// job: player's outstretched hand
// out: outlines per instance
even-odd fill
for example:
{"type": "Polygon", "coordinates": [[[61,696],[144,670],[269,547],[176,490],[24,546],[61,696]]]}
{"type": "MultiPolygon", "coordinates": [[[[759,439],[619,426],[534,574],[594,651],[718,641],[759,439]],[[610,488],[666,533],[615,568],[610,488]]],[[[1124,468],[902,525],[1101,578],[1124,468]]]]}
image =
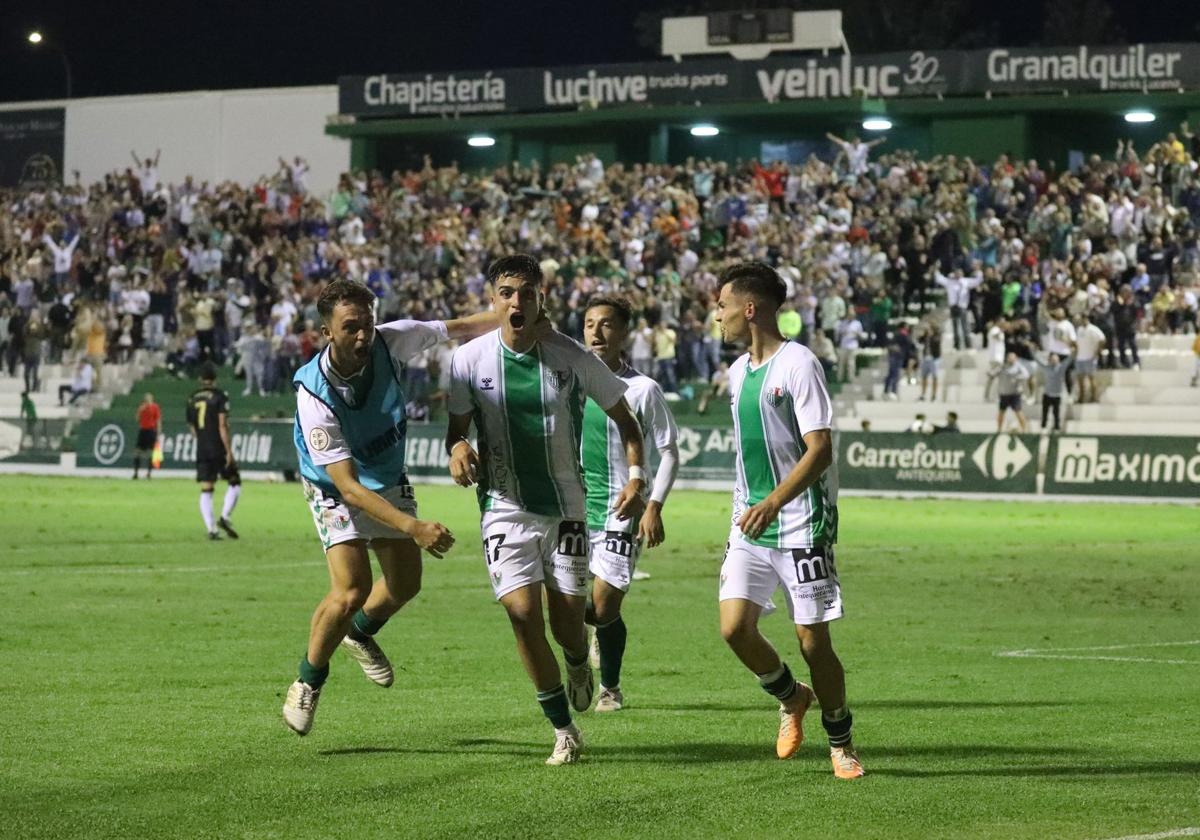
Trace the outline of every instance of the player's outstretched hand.
{"type": "Polygon", "coordinates": [[[479,464],[479,458],[473,447],[468,443],[464,441],[454,447],[449,464],[449,469],[451,477],[459,486],[468,487],[475,483],[479,464]]]}
{"type": "Polygon", "coordinates": [[[455,539],[451,531],[440,523],[431,521],[418,520],[413,530],[412,535],[419,547],[440,558],[453,546],[455,539]]]}
{"type": "Polygon", "coordinates": [[[648,503],[639,523],[637,540],[649,548],[656,547],[664,541],[665,532],[661,516],[661,505],[653,501],[648,503]]]}
{"type": "Polygon", "coordinates": [[[637,480],[630,480],[625,485],[615,503],[615,509],[619,520],[625,521],[641,514],[645,506],[642,491],[645,485],[643,481],[637,480]]]}
{"type": "Polygon", "coordinates": [[[768,497],[762,502],[746,510],[738,521],[738,526],[744,535],[751,539],[757,539],[778,516],[779,507],[768,497]]]}

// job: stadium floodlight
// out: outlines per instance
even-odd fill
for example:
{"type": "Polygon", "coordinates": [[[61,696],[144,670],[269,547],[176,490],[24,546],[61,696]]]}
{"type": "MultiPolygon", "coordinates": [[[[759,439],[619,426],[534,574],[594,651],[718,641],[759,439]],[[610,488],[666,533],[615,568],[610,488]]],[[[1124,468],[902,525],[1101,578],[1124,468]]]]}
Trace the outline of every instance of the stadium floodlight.
{"type": "Polygon", "coordinates": [[[484,148],[494,146],[496,142],[494,137],[486,135],[473,135],[467,141],[469,146],[479,148],[484,148]]]}
{"type": "Polygon", "coordinates": [[[1134,110],[1124,114],[1125,121],[1129,123],[1146,123],[1153,122],[1156,118],[1154,113],[1144,110],[1134,110]]]}
{"type": "Polygon", "coordinates": [[[692,126],[689,133],[695,137],[710,137],[719,135],[719,130],[716,126],[705,124],[692,126]]]}
{"type": "Polygon", "coordinates": [[[42,34],[37,30],[31,32],[27,35],[27,39],[29,43],[34,44],[38,44],[42,42],[43,38],[42,34]]]}
{"type": "Polygon", "coordinates": [[[890,130],[893,126],[891,120],[885,117],[868,117],[862,121],[862,129],[869,131],[883,131],[890,130]]]}

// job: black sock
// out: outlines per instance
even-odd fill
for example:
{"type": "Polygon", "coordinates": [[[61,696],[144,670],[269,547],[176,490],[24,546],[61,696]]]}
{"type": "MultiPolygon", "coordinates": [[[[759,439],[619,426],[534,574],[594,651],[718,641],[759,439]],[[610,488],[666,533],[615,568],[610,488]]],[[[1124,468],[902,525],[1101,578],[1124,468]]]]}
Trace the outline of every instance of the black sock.
{"type": "Polygon", "coordinates": [[[564,729],[570,726],[572,722],[565,691],[561,683],[549,691],[537,691],[537,699],[546,717],[556,729],[564,729]]]}
{"type": "Polygon", "coordinates": [[[599,646],[601,682],[602,686],[611,689],[619,688],[620,682],[620,675],[627,638],[627,629],[622,616],[618,615],[615,620],[605,625],[598,625],[595,630],[599,646]]]}
{"type": "Polygon", "coordinates": [[[798,689],[798,685],[786,663],[781,663],[781,667],[774,672],[758,675],[761,686],[768,693],[783,703],[791,699],[798,689]]]}
{"type": "Polygon", "coordinates": [[[845,716],[838,720],[831,720],[822,713],[822,723],[829,737],[830,747],[847,747],[852,741],[851,730],[853,720],[852,715],[847,708],[845,716]]]}

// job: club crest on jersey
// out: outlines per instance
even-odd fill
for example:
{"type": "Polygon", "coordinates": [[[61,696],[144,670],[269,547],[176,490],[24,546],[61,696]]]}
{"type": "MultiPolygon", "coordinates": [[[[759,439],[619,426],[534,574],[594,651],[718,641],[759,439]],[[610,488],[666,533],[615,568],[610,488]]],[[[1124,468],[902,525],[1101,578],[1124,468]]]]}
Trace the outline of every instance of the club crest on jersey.
{"type": "Polygon", "coordinates": [[[556,390],[560,390],[565,387],[569,379],[569,371],[563,370],[554,370],[547,368],[545,371],[546,381],[556,390]]]}
{"type": "Polygon", "coordinates": [[[784,390],[780,387],[773,387],[765,392],[765,401],[772,407],[777,407],[783,403],[785,399],[785,395],[784,390]]]}

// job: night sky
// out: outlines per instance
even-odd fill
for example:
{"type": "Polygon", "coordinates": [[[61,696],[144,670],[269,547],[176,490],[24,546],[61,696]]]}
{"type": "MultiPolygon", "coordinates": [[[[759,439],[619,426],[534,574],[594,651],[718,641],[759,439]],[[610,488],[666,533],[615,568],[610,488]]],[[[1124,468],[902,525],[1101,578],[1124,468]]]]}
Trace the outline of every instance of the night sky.
{"type": "MultiPolygon", "coordinates": [[[[639,12],[652,7],[687,13],[702,6],[747,7],[786,6],[786,2],[700,3],[656,3],[645,0],[547,0],[541,3],[386,0],[326,0],[322,3],[198,0],[194,2],[115,0],[26,0],[0,0],[0,102],[61,98],[66,91],[62,58],[49,45],[61,46],[69,58],[75,97],[206,89],[331,84],[342,74],[538,66],[657,59],[656,50],[639,43],[634,22],[639,12]],[[25,43],[25,35],[36,27],[46,34],[46,44],[37,49],[25,43]]],[[[949,46],[1022,45],[1037,44],[1047,5],[1067,3],[1087,17],[1098,4],[1111,10],[1111,41],[1200,41],[1194,0],[1007,0],[1002,4],[970,3],[976,9],[988,9],[988,19],[973,30],[975,42],[949,46]]],[[[919,46],[938,49],[946,43],[886,43],[887,34],[871,36],[848,20],[845,27],[853,49],[862,53],[919,46]]],[[[849,15],[871,3],[816,2],[798,4],[806,8],[842,7],[849,15]]],[[[955,5],[967,0],[924,0],[921,11],[955,5]]],[[[874,0],[882,4],[909,6],[915,0],[874,0]]]]}

